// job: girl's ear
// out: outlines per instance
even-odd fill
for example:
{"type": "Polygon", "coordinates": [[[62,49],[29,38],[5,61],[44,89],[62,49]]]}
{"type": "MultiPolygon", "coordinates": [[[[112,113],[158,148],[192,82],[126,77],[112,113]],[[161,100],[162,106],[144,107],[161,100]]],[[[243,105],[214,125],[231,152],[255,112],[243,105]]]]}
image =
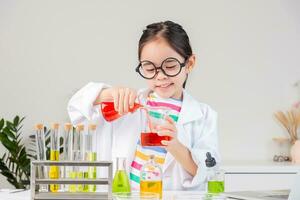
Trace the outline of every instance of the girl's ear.
{"type": "Polygon", "coordinates": [[[195,54],[193,54],[188,58],[186,66],[186,72],[189,73],[191,72],[194,67],[196,62],[196,58],[195,54]]]}

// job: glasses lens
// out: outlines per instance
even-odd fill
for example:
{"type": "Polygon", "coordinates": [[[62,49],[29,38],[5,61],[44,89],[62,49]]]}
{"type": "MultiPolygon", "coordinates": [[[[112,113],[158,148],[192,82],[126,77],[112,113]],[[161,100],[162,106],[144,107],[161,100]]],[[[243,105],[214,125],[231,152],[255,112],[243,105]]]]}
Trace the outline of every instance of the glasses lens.
{"type": "Polygon", "coordinates": [[[162,65],[162,67],[166,74],[172,76],[176,75],[180,72],[181,68],[179,61],[175,59],[171,58],[166,60],[165,60],[162,65]]]}
{"type": "Polygon", "coordinates": [[[154,63],[148,62],[142,62],[139,68],[139,70],[142,75],[143,76],[147,78],[151,78],[155,76],[156,70],[154,65],[152,64],[154,63]]]}

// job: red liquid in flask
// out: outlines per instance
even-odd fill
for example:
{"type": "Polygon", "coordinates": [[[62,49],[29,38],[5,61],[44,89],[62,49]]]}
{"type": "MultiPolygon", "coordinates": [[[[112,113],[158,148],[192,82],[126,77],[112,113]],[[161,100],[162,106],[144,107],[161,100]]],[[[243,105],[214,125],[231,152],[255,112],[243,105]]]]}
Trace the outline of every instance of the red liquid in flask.
{"type": "MultiPolygon", "coordinates": [[[[119,111],[116,111],[114,106],[114,102],[102,102],[101,104],[101,108],[102,114],[105,120],[109,122],[110,122],[117,119],[122,116],[122,115],[117,112],[119,111]]],[[[128,110],[132,113],[135,112],[137,109],[142,107],[143,106],[137,103],[134,103],[134,107],[128,110]]]]}
{"type": "Polygon", "coordinates": [[[141,145],[144,146],[163,146],[165,145],[161,144],[161,141],[164,140],[170,141],[171,139],[171,137],[169,136],[160,136],[156,133],[152,132],[149,132],[145,133],[141,133],[141,145]]]}

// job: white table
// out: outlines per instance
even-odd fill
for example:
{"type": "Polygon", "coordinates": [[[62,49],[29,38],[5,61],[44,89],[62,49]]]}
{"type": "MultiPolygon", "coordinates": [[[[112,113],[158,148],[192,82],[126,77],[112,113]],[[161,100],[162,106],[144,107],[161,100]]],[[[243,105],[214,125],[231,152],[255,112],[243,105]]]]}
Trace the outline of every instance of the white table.
{"type": "Polygon", "coordinates": [[[275,190],[290,189],[294,182],[296,175],[300,170],[300,164],[297,165],[290,162],[283,162],[261,161],[223,161],[221,168],[225,170],[225,192],[238,191],[261,190],[275,190]]]}
{"type": "MultiPolygon", "coordinates": [[[[17,190],[0,190],[0,199],[3,200],[30,200],[30,192],[28,189],[27,191],[15,192],[17,190]]],[[[203,194],[203,192],[187,191],[165,191],[163,194],[163,199],[166,200],[170,200],[174,199],[174,195],[179,194],[203,194]]]]}

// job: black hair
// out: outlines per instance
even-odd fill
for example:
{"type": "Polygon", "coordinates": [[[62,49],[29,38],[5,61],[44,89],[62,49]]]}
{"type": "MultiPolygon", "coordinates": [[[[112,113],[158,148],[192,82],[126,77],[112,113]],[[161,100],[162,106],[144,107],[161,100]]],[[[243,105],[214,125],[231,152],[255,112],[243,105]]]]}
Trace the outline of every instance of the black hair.
{"type": "MultiPolygon", "coordinates": [[[[141,52],[146,43],[155,39],[161,38],[165,40],[173,49],[187,61],[187,60],[192,54],[192,49],[190,43],[189,38],[182,26],[174,22],[170,21],[167,21],[163,22],[153,23],[147,26],[142,35],[139,41],[138,52],[138,57],[140,61],[141,52]]],[[[187,81],[187,77],[183,85],[184,89],[187,81]]]]}

